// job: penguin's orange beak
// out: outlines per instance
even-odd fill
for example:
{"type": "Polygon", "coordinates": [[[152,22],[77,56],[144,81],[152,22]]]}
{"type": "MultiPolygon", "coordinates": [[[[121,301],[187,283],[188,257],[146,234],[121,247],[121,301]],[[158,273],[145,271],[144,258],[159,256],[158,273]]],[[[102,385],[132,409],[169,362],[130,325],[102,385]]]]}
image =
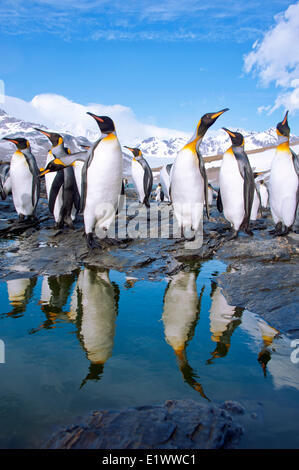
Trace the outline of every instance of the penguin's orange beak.
{"type": "Polygon", "coordinates": [[[216,113],[211,116],[212,119],[216,119],[217,118],[225,112],[229,110],[230,109],[226,108],[216,113]]]}
{"type": "Polygon", "coordinates": [[[40,172],[38,176],[41,177],[42,177],[46,174],[50,172],[50,170],[48,169],[40,168],[40,172]]]}
{"type": "Polygon", "coordinates": [[[2,140],[6,140],[11,142],[17,145],[18,145],[18,141],[10,138],[5,137],[4,136],[2,140]]]}

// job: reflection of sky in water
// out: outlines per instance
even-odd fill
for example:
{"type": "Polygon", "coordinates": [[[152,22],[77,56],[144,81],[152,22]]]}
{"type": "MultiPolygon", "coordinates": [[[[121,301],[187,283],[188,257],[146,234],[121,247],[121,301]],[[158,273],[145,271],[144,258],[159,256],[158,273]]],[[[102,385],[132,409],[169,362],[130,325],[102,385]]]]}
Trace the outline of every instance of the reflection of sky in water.
{"type": "Polygon", "coordinates": [[[213,279],[217,273],[225,270],[225,265],[214,260],[203,263],[199,272],[181,272],[169,279],[158,282],[143,281],[117,272],[86,268],[71,275],[9,281],[0,283],[1,300],[0,336],[6,343],[6,364],[0,364],[1,383],[0,390],[0,447],[38,446],[57,426],[74,421],[76,417],[94,409],[115,408],[161,403],[168,399],[190,398],[201,401],[237,400],[261,418],[248,424],[243,446],[256,447],[298,447],[298,434],[299,410],[297,397],[299,386],[299,366],[290,362],[290,341],[256,315],[246,310],[229,306],[213,279]]]}

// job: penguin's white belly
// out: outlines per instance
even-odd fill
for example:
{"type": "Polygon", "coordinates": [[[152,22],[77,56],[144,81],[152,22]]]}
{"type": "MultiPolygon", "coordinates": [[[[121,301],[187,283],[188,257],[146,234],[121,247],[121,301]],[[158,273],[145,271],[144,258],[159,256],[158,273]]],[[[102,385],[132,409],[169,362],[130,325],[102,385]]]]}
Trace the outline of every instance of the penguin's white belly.
{"type": "Polygon", "coordinates": [[[161,170],[160,175],[160,182],[164,193],[165,199],[169,200],[170,198],[169,194],[170,178],[166,168],[165,169],[165,165],[161,170]]]}
{"type": "Polygon", "coordinates": [[[132,177],[138,194],[139,200],[139,202],[143,203],[145,195],[143,182],[144,180],[144,170],[141,164],[136,161],[132,160],[131,167],[132,177]]]}
{"type": "Polygon", "coordinates": [[[288,227],[292,225],[294,221],[296,209],[296,200],[298,185],[298,178],[293,165],[293,162],[291,153],[286,151],[285,152],[277,150],[272,163],[269,184],[270,205],[273,218],[275,223],[282,222],[288,227]]]}
{"type": "Polygon", "coordinates": [[[257,218],[258,211],[260,203],[260,200],[256,188],[254,191],[254,195],[252,207],[251,209],[250,220],[255,221],[257,218]]]}
{"type": "Polygon", "coordinates": [[[237,162],[233,154],[225,153],[223,157],[222,165],[221,165],[219,177],[220,190],[223,208],[224,216],[233,226],[235,230],[238,230],[243,220],[245,214],[244,205],[244,196],[243,191],[244,181],[240,174],[237,162]]]}
{"type": "Polygon", "coordinates": [[[265,185],[266,184],[261,184],[259,187],[260,196],[261,200],[261,206],[264,208],[266,208],[268,204],[268,191],[265,185]]]}
{"type": "Polygon", "coordinates": [[[28,165],[24,156],[19,155],[17,156],[13,155],[11,159],[10,169],[10,173],[12,192],[13,200],[15,208],[18,214],[22,214],[28,216],[33,214],[34,207],[32,203],[32,183],[33,177],[29,169],[28,165]]]}
{"type": "Polygon", "coordinates": [[[121,189],[122,179],[122,155],[120,146],[118,141],[115,137],[115,141],[110,142],[101,141],[97,148],[95,149],[92,161],[87,171],[87,185],[86,200],[84,212],[85,233],[91,233],[96,223],[98,228],[108,229],[115,216],[115,213],[118,206],[121,189]]]}
{"type": "Polygon", "coordinates": [[[182,149],[178,154],[172,170],[171,179],[171,196],[173,204],[174,212],[180,226],[187,227],[192,226],[195,231],[197,230],[203,215],[204,191],[204,182],[200,172],[197,156],[187,149],[182,149]]]}
{"type": "Polygon", "coordinates": [[[82,175],[82,171],[84,164],[84,162],[80,161],[75,161],[73,166],[75,177],[76,182],[79,194],[81,198],[81,193],[82,175]]]}

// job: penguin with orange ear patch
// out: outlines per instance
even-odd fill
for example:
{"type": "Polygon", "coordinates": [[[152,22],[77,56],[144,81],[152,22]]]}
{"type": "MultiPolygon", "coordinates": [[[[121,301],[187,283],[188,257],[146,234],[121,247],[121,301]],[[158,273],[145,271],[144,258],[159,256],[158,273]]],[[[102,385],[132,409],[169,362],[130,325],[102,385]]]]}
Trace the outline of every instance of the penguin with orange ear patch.
{"type": "Polygon", "coordinates": [[[190,230],[194,232],[194,236],[189,239],[195,238],[203,216],[203,206],[205,201],[207,213],[209,217],[208,194],[208,181],[203,158],[200,151],[200,145],[204,136],[207,131],[224,112],[228,110],[227,108],[215,113],[208,113],[202,116],[197,126],[195,133],[191,139],[178,153],[172,168],[171,173],[170,194],[173,205],[174,213],[180,228],[186,239],[186,232],[190,230]]]}
{"type": "Polygon", "coordinates": [[[269,192],[270,208],[275,225],[275,229],[269,232],[277,236],[287,235],[295,221],[295,217],[299,199],[299,186],[298,182],[299,174],[299,158],[289,146],[289,140],[290,130],[287,119],[288,115],[288,110],[282,122],[277,124],[278,145],[274,157],[272,161],[269,182],[269,192]]]}
{"type": "Polygon", "coordinates": [[[34,128],[46,136],[50,140],[52,147],[48,153],[46,164],[46,171],[44,171],[46,182],[46,187],[50,213],[54,215],[57,228],[63,228],[64,223],[73,229],[73,221],[75,217],[75,213],[79,211],[80,205],[80,195],[78,191],[73,168],[71,167],[66,168],[55,163],[59,162],[61,157],[67,156],[70,152],[64,145],[63,137],[57,133],[47,131],[40,129],[34,128]],[[49,163],[52,170],[52,172],[48,171],[49,167],[49,163]],[[54,171],[55,164],[56,166],[54,171]]]}
{"type": "Polygon", "coordinates": [[[14,144],[17,148],[11,159],[10,166],[10,174],[12,195],[15,208],[21,221],[26,217],[29,218],[35,218],[35,213],[40,193],[40,181],[38,177],[39,172],[35,158],[31,151],[29,141],[24,138],[2,138],[14,144]]]}
{"type": "Polygon", "coordinates": [[[221,200],[223,210],[225,218],[231,223],[232,230],[229,239],[237,238],[240,229],[244,230],[248,235],[253,235],[249,228],[249,224],[253,201],[255,188],[254,177],[248,157],[244,150],[244,139],[242,134],[223,128],[229,135],[233,145],[224,153],[220,170],[219,177],[220,194],[218,196],[221,200]]]}

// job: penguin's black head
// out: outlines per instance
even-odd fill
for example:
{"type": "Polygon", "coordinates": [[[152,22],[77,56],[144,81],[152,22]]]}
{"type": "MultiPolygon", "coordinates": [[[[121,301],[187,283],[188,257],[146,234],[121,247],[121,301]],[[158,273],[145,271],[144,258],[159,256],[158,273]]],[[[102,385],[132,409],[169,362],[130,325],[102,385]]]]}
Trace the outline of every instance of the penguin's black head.
{"type": "Polygon", "coordinates": [[[132,152],[135,158],[136,157],[140,157],[142,154],[140,149],[136,148],[131,148],[127,146],[123,146],[126,148],[132,151],[132,152]]]}
{"type": "Polygon", "coordinates": [[[223,127],[222,129],[226,131],[229,135],[231,139],[233,147],[234,146],[243,146],[244,144],[244,138],[242,134],[237,132],[233,132],[229,130],[228,129],[223,127]]]}
{"type": "Polygon", "coordinates": [[[276,128],[277,130],[277,134],[280,136],[289,137],[290,131],[287,118],[288,116],[288,111],[287,111],[284,118],[282,122],[278,123],[276,128]]]}
{"type": "Polygon", "coordinates": [[[40,170],[39,177],[43,177],[46,174],[50,172],[56,172],[60,170],[62,170],[67,167],[66,166],[59,158],[54,158],[56,159],[51,160],[46,167],[47,168],[40,168],[40,170]]]}
{"type": "Polygon", "coordinates": [[[110,117],[106,116],[98,116],[90,112],[87,112],[87,114],[93,117],[96,121],[100,129],[103,134],[107,134],[111,133],[115,131],[115,128],[113,120],[110,117]]]}
{"type": "Polygon", "coordinates": [[[5,138],[4,136],[3,140],[5,140],[9,141],[13,143],[17,146],[18,150],[23,150],[30,147],[29,141],[27,139],[23,138],[5,138]]]}
{"type": "Polygon", "coordinates": [[[208,113],[204,115],[203,115],[198,124],[197,129],[197,136],[199,137],[203,137],[208,129],[210,127],[211,127],[218,118],[220,116],[225,112],[229,110],[230,109],[226,108],[216,113],[208,113]]]}
{"type": "Polygon", "coordinates": [[[36,130],[44,134],[51,142],[53,147],[55,147],[63,143],[63,138],[60,134],[43,130],[38,128],[33,128],[36,130]]]}

